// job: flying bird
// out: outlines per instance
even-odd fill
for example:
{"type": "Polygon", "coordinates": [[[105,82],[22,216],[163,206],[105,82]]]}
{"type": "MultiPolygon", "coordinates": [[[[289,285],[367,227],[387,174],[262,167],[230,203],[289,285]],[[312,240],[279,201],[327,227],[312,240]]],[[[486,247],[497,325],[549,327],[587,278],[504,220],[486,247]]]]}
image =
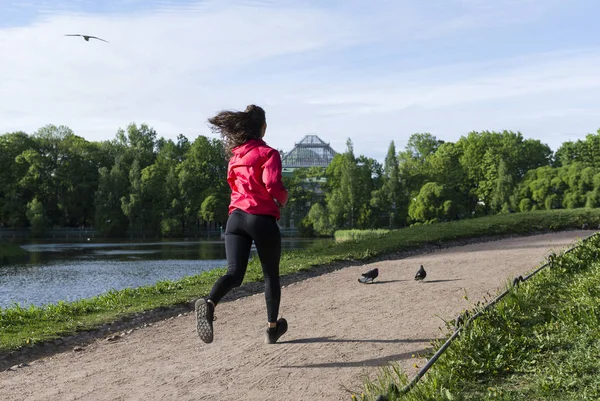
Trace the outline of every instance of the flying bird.
{"type": "Polygon", "coordinates": [[[83,37],[85,41],[89,41],[89,39],[95,39],[109,43],[105,40],[95,36],[78,34],[66,34],[63,36],[79,36],[83,37]]]}
{"type": "Polygon", "coordinates": [[[365,284],[373,282],[374,279],[378,277],[378,269],[376,268],[374,269],[369,271],[361,275],[362,277],[358,279],[359,282],[365,284]]]}
{"type": "Polygon", "coordinates": [[[419,269],[415,276],[415,280],[417,281],[421,281],[425,279],[426,277],[426,272],[422,264],[419,269]]]}

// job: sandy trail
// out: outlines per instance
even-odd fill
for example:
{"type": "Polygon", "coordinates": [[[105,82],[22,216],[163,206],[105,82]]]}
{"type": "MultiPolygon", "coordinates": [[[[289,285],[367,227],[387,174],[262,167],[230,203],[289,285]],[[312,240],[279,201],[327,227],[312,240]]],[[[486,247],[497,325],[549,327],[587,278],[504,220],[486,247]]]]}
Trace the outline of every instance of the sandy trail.
{"type": "Polygon", "coordinates": [[[409,375],[416,374],[415,363],[422,367],[424,359],[411,357],[430,348],[430,340],[441,336],[442,319],[452,319],[462,310],[480,300],[489,292],[493,294],[509,279],[532,270],[552,251],[567,247],[577,239],[589,236],[591,231],[566,232],[508,239],[447,249],[397,260],[383,261],[339,270],[292,284],[282,289],[281,313],[289,322],[289,332],[275,345],[262,344],[266,315],[263,293],[220,304],[216,311],[215,342],[206,345],[197,338],[193,313],[156,323],[150,327],[137,329],[116,341],[96,340],[80,352],[69,351],[45,358],[17,370],[0,372],[0,400],[326,400],[349,400],[349,390],[359,390],[364,376],[374,376],[378,367],[394,361],[400,363],[409,375]],[[379,268],[380,276],[373,285],[358,284],[360,273],[375,267],[379,268]],[[421,263],[428,272],[427,280],[421,284],[412,278],[421,263]],[[462,297],[467,291],[469,303],[462,297]]]}

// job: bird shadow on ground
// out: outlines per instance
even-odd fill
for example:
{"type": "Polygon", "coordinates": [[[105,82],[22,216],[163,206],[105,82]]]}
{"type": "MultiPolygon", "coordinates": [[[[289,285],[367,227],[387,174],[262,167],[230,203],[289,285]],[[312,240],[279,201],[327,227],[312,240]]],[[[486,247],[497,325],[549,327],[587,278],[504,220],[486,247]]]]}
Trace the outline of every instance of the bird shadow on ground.
{"type": "Polygon", "coordinates": [[[283,365],[282,368],[342,368],[369,367],[378,367],[386,364],[390,362],[395,362],[411,358],[420,354],[425,354],[432,351],[431,347],[421,349],[398,354],[388,355],[376,358],[356,361],[334,362],[298,365],[283,365]]]}
{"type": "Polygon", "coordinates": [[[374,281],[368,284],[385,284],[397,282],[409,281],[407,280],[402,280],[398,279],[400,280],[390,280],[378,281],[374,281]]]}
{"type": "Polygon", "coordinates": [[[439,280],[425,280],[421,282],[424,283],[434,283],[447,282],[456,281],[460,281],[463,279],[441,279],[439,280]]]}
{"type": "Polygon", "coordinates": [[[286,341],[279,341],[278,343],[282,344],[305,343],[414,343],[431,342],[435,339],[355,339],[335,338],[332,336],[327,336],[325,337],[319,337],[305,338],[286,341]]]}

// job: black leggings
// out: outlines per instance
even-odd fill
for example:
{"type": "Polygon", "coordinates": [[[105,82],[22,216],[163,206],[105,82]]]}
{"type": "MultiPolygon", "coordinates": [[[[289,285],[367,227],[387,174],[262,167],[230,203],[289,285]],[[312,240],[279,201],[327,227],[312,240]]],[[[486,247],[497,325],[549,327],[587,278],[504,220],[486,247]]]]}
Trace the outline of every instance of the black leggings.
{"type": "Polygon", "coordinates": [[[274,216],[249,214],[236,208],[231,214],[227,222],[225,234],[225,244],[228,267],[227,273],[216,281],[208,297],[215,305],[233,288],[241,285],[247,269],[252,242],[254,240],[261,264],[265,282],[265,296],[267,308],[268,322],[276,322],[279,311],[281,292],[279,273],[279,267],[281,252],[281,238],[279,229],[274,216]]]}

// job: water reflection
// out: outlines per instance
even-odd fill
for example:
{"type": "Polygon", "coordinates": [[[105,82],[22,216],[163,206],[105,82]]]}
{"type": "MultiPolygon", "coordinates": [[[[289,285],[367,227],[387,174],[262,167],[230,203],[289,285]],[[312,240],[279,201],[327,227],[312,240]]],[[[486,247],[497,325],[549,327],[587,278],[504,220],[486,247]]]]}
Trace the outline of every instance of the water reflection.
{"type": "MultiPolygon", "coordinates": [[[[30,304],[41,305],[65,300],[70,301],[94,296],[112,289],[119,289],[148,285],[163,280],[175,280],[226,265],[224,243],[220,241],[167,241],[163,242],[49,243],[40,242],[21,245],[31,253],[28,263],[0,267],[0,307],[6,307],[16,303],[26,306],[30,304]]],[[[300,249],[331,242],[331,240],[317,240],[287,239],[281,244],[284,250],[300,249]]]]}
{"type": "Polygon", "coordinates": [[[140,260],[127,261],[113,260],[93,260],[55,261],[42,265],[18,265],[0,269],[0,305],[5,307],[14,302],[24,305],[32,304],[39,305],[65,300],[69,301],[94,296],[113,288],[118,289],[143,286],[162,280],[172,280],[199,273],[217,267],[223,267],[223,260],[206,260],[202,261],[180,260],[140,260]]]}

